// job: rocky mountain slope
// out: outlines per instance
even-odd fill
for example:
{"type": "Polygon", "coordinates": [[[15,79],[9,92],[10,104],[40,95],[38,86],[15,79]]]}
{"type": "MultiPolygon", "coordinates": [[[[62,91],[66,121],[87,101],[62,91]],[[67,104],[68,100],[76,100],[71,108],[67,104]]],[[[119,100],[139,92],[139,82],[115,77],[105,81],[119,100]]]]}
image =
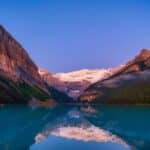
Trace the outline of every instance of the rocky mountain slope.
{"type": "MultiPolygon", "coordinates": [[[[54,99],[57,97],[59,100],[62,99],[62,95],[64,96],[65,95],[45,84],[45,81],[43,80],[38,72],[38,68],[31,59],[25,50],[2,26],[0,26],[0,103],[22,103],[27,102],[32,99],[35,98],[41,100],[50,99],[54,99]]],[[[68,97],[66,95],[66,101],[68,97]]]]}
{"type": "Polygon", "coordinates": [[[39,72],[43,78],[48,84],[49,85],[56,88],[56,89],[65,93],[69,96],[75,99],[90,85],[96,82],[106,78],[112,74],[117,68],[113,69],[95,69],[91,70],[85,69],[71,72],[67,73],[61,73],[55,74],[53,75],[42,69],[39,69],[39,72]]]}
{"type": "Polygon", "coordinates": [[[130,61],[123,67],[111,76],[106,79],[102,81],[100,81],[92,85],[87,89],[84,92],[80,97],[79,100],[81,102],[101,103],[110,104],[117,104],[115,103],[124,104],[137,104],[150,103],[150,50],[143,49],[140,53],[140,54],[130,61]]]}
{"type": "Polygon", "coordinates": [[[75,102],[103,103],[112,104],[137,104],[150,103],[150,50],[143,49],[140,54],[126,64],[113,69],[82,70],[72,72],[68,73],[62,73],[53,75],[43,70],[39,69],[36,65],[31,59],[23,47],[0,25],[0,103],[26,103],[33,99],[44,100],[54,100],[60,103],[74,102],[72,98],[77,99],[75,102]]]}
{"type": "Polygon", "coordinates": [[[0,70],[10,75],[10,78],[11,76],[13,80],[21,79],[27,82],[32,85],[35,85],[42,89],[44,88],[44,86],[41,78],[39,74],[38,73],[38,69],[25,50],[2,26],[0,26],[0,70]]]}

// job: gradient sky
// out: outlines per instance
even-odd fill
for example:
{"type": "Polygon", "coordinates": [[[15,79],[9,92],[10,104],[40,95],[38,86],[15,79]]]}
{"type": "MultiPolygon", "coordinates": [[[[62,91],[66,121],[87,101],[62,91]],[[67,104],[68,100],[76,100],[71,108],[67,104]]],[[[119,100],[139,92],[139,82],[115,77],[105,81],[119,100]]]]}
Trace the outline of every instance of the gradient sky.
{"type": "Polygon", "coordinates": [[[137,54],[141,48],[150,48],[150,0],[0,0],[0,23],[20,42],[30,55],[35,63],[53,73],[60,72],[66,72],[86,68],[104,68],[116,66],[125,62],[137,54]]]}

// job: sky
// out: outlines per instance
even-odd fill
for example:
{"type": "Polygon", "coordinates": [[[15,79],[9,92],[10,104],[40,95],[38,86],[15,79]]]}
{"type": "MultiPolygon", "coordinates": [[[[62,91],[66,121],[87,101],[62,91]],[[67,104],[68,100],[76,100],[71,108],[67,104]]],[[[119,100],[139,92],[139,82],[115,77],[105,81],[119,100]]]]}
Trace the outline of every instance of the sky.
{"type": "Polygon", "coordinates": [[[140,49],[145,48],[150,48],[150,0],[0,0],[0,24],[4,26],[22,45],[27,51],[36,64],[52,73],[65,72],[82,69],[108,68],[117,66],[126,62],[139,53],[140,49]]]}

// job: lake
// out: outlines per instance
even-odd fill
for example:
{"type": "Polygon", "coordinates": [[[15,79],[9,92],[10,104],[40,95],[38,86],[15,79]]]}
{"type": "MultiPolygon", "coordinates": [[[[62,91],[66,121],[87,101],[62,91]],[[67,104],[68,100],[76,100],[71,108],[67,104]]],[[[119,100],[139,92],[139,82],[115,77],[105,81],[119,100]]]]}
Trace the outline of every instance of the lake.
{"type": "Polygon", "coordinates": [[[128,150],[132,149],[149,150],[150,148],[150,107],[142,106],[76,106],[66,106],[44,107],[32,107],[24,105],[5,105],[0,107],[0,150],[71,150],[76,150],[80,149],[93,150],[93,149],[98,150],[128,150]]]}

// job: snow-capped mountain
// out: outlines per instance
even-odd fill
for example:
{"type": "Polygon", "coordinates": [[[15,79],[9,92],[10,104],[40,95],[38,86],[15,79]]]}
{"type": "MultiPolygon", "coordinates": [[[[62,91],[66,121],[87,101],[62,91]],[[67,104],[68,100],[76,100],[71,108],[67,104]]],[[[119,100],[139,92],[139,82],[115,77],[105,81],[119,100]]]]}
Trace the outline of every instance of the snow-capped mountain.
{"type": "Polygon", "coordinates": [[[72,97],[75,99],[82,94],[83,91],[89,86],[94,83],[98,81],[100,81],[104,79],[109,77],[111,75],[122,66],[119,66],[119,67],[112,69],[90,69],[92,70],[84,69],[67,73],[58,73],[53,75],[49,73],[42,69],[39,69],[39,73],[49,85],[56,88],[56,89],[65,93],[71,97],[72,97]]]}
{"type": "Polygon", "coordinates": [[[59,73],[54,75],[54,77],[55,77],[61,81],[66,82],[66,81],[69,82],[79,82],[79,81],[81,82],[86,80],[87,81],[91,83],[93,83],[99,80],[100,79],[104,78],[110,75],[111,73],[111,69],[96,69],[90,70],[86,69],[82,69],[82,70],[75,71],[67,73],[59,73]]]}

